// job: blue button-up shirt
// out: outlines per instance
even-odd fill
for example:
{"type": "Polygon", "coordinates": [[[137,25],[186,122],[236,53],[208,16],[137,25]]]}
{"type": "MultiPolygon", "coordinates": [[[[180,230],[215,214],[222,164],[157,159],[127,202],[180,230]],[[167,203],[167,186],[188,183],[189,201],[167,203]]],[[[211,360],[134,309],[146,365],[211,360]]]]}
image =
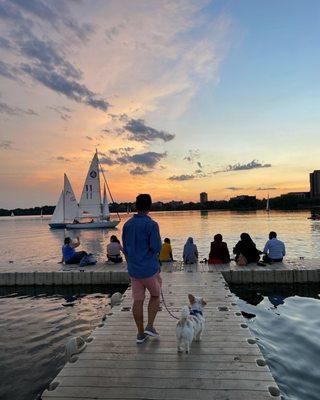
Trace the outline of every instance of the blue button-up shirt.
{"type": "Polygon", "coordinates": [[[284,243],[276,238],[271,238],[273,239],[268,240],[264,248],[264,253],[268,254],[268,256],[272,259],[281,259],[285,256],[286,252],[285,251],[285,247],[284,243]]]}
{"type": "Polygon", "coordinates": [[[136,214],[124,224],[122,236],[124,254],[126,254],[128,263],[128,272],[131,277],[142,279],[150,277],[157,273],[160,269],[159,256],[162,244],[158,224],[145,214],[136,214]]]}

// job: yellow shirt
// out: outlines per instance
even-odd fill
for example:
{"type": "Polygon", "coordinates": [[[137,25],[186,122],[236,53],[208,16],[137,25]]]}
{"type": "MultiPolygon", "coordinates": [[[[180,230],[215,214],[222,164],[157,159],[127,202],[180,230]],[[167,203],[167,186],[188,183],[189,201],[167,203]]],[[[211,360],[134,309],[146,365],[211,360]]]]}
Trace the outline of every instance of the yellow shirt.
{"type": "Polygon", "coordinates": [[[164,261],[171,260],[171,256],[172,250],[171,244],[167,243],[163,243],[162,246],[159,258],[161,260],[159,261],[164,261]]]}

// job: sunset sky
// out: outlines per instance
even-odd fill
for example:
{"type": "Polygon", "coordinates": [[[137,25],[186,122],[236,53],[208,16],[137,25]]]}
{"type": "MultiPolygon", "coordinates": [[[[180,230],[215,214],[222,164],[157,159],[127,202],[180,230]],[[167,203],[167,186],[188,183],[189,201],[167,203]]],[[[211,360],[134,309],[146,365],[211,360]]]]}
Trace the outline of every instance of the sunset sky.
{"type": "Polygon", "coordinates": [[[116,201],[133,201],[137,193],[150,192],[154,201],[189,200],[198,201],[200,191],[207,191],[210,200],[223,199],[242,194],[253,194],[261,198],[291,191],[309,190],[308,172],[320,168],[319,141],[320,2],[316,0],[141,0],[47,0],[0,0],[0,209],[55,204],[62,187],[63,173],[67,173],[79,198],[89,163],[97,147],[116,201]]]}

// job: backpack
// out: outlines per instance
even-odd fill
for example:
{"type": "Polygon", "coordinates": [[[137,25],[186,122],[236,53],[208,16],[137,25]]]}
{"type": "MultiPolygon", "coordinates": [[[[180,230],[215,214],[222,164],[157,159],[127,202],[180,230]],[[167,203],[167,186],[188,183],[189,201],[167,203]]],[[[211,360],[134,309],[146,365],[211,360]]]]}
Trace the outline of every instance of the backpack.
{"type": "Polygon", "coordinates": [[[90,253],[86,255],[81,259],[79,266],[82,267],[90,265],[94,265],[98,262],[97,261],[93,254],[90,253]]]}

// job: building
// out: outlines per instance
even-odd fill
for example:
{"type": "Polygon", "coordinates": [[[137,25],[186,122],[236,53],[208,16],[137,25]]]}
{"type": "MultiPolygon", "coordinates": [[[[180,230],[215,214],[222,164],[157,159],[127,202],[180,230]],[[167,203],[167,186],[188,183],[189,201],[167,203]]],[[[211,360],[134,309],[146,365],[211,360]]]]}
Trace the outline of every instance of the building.
{"type": "Polygon", "coordinates": [[[283,194],[279,197],[286,197],[290,196],[297,197],[303,199],[305,199],[309,197],[309,192],[288,192],[290,193],[283,194]]]}
{"type": "Polygon", "coordinates": [[[207,203],[208,201],[208,194],[205,192],[201,192],[200,195],[200,203],[203,204],[207,203]]]}
{"type": "Polygon", "coordinates": [[[310,197],[313,198],[320,198],[320,170],[316,170],[312,173],[310,173],[310,197]]]}

